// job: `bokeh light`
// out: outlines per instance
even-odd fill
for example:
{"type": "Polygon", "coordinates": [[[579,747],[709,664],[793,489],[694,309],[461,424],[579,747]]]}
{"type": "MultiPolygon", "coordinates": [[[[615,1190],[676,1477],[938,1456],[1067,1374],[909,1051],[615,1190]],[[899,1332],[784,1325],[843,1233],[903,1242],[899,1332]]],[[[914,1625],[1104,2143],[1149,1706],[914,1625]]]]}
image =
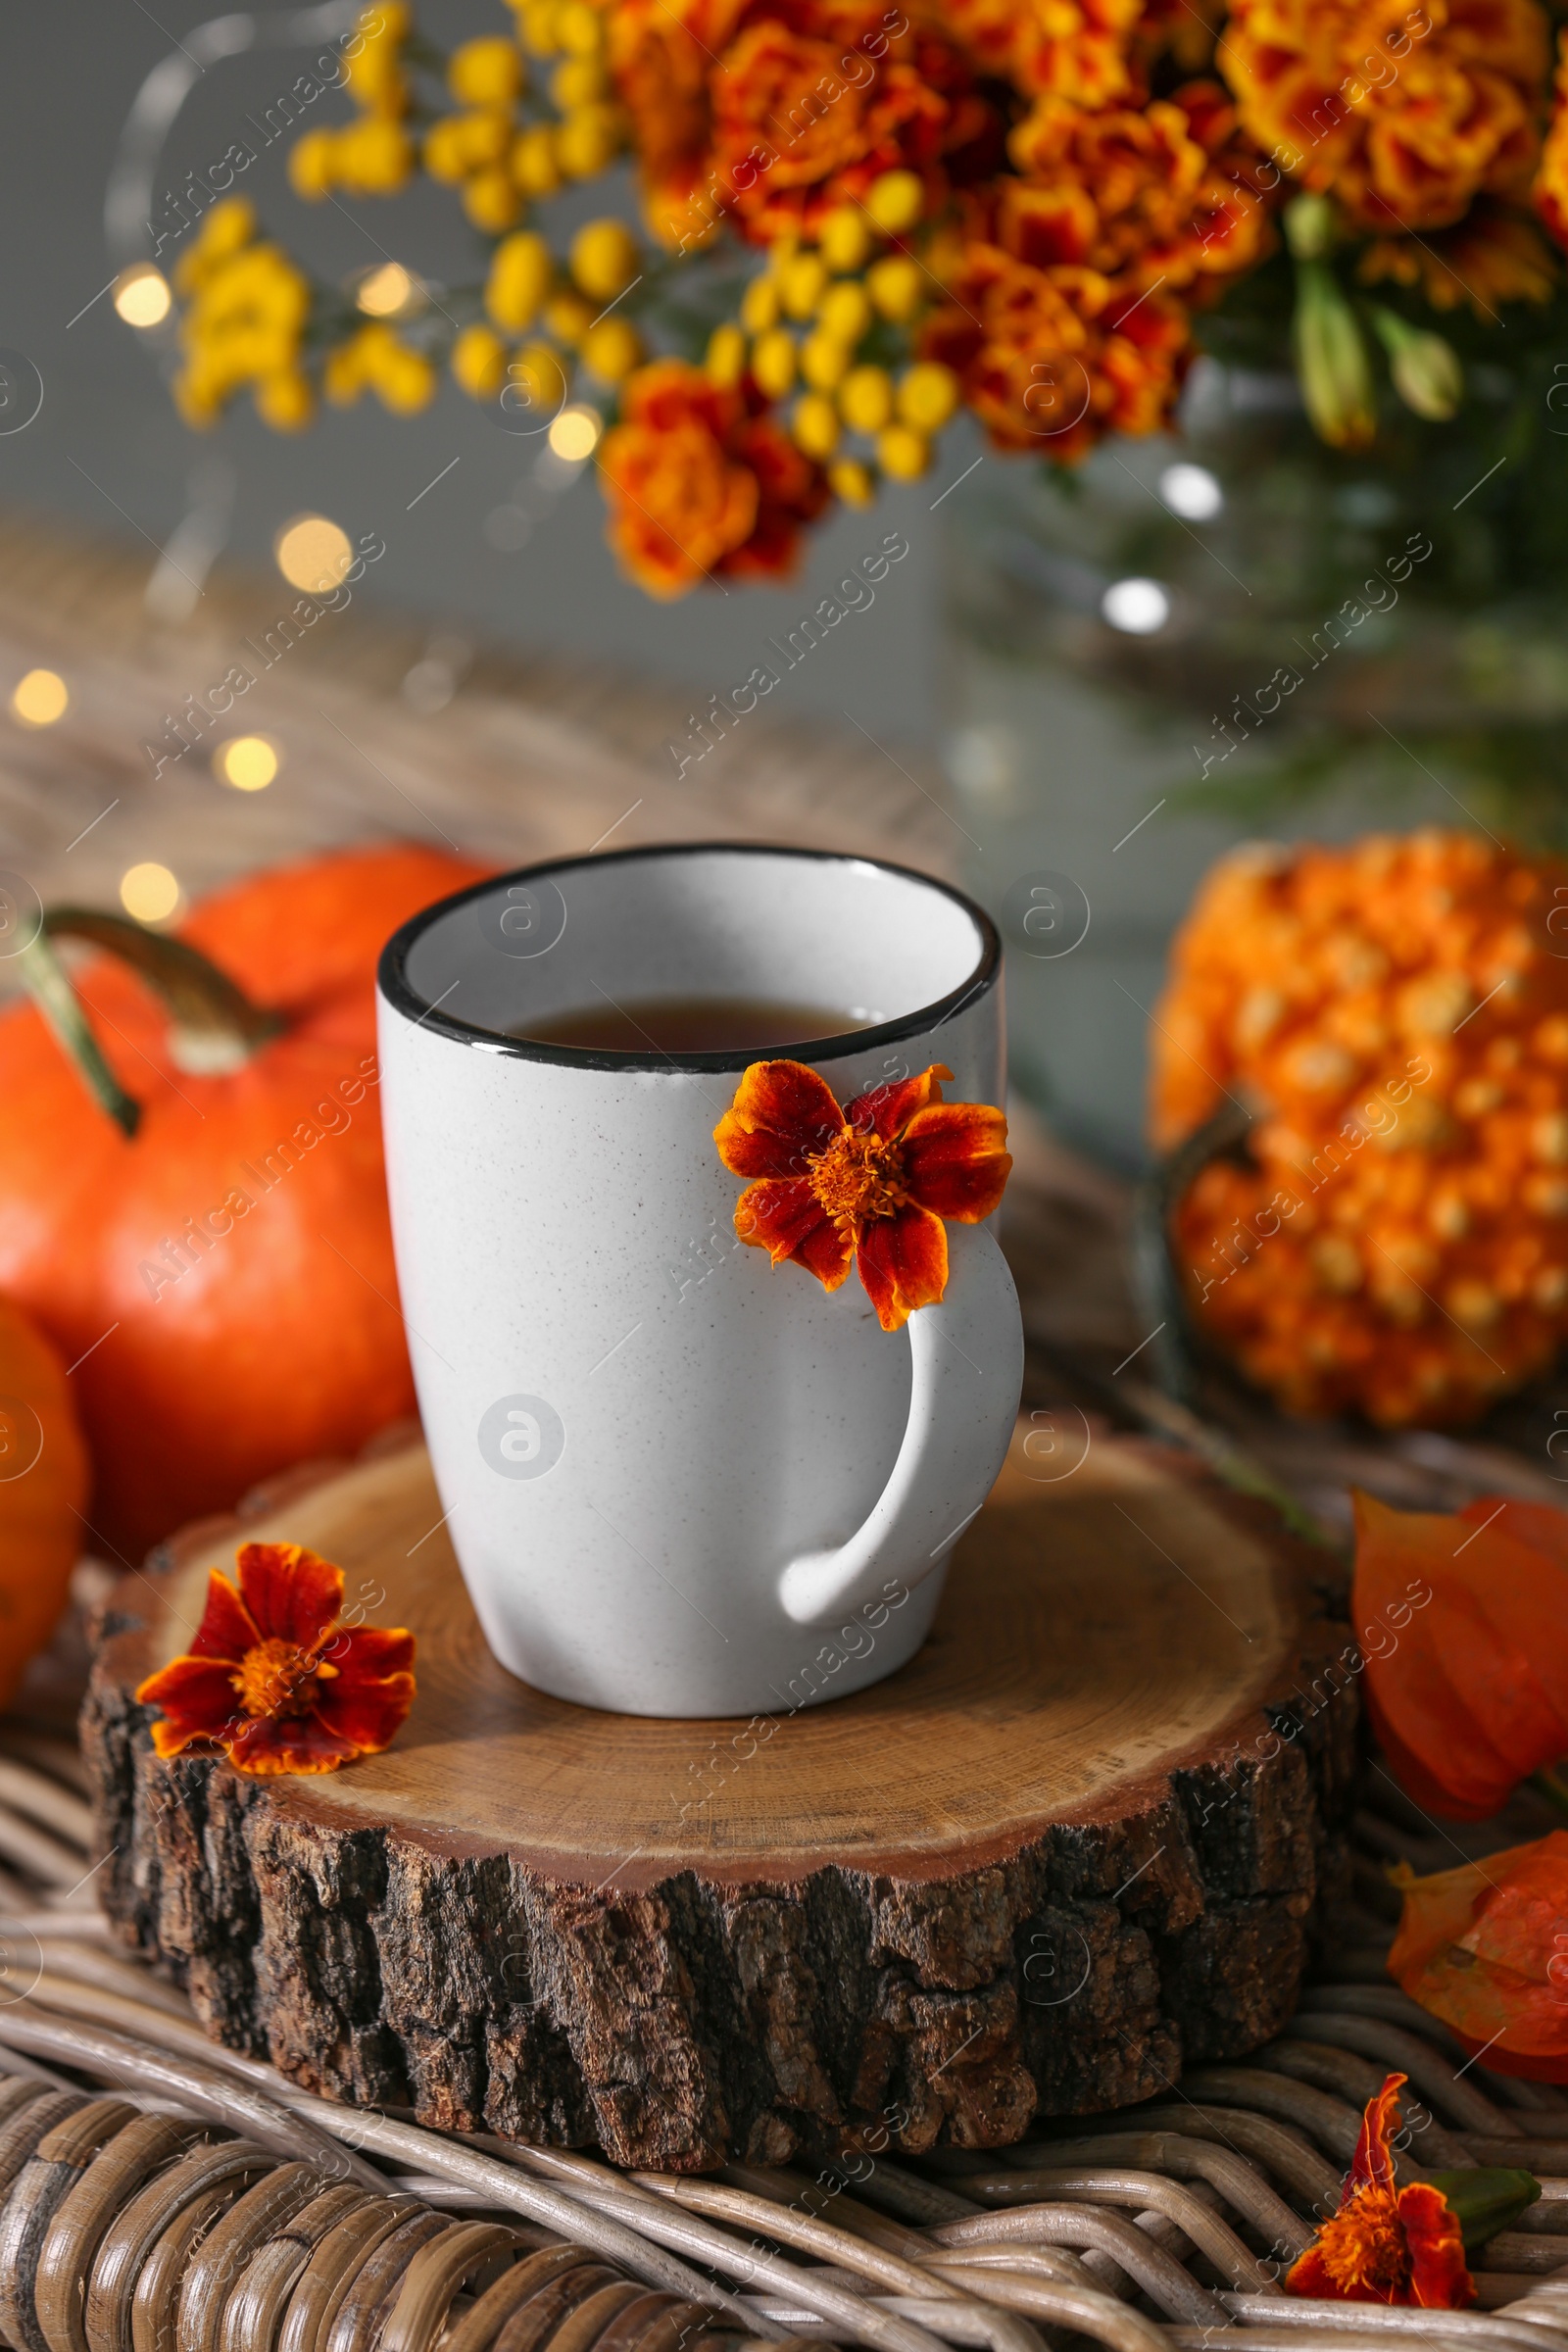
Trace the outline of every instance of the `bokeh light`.
{"type": "Polygon", "coordinates": [[[282,576],[294,587],[315,593],[327,593],[341,581],[353,560],[353,549],[345,531],[329,518],[315,513],[298,515],[280,529],[274,542],[274,557],[282,576]]]}
{"type": "Polygon", "coordinates": [[[581,463],[592,455],[603,430],[603,420],[598,412],[588,406],[573,406],[563,410],[550,426],[548,436],[549,446],[556,457],[566,462],[581,463]]]}
{"type": "Polygon", "coordinates": [[[1165,588],[1151,578],[1129,577],[1113,583],[1104,592],[1100,605],[1102,616],[1110,626],[1129,634],[1152,634],[1163,626],[1170,613],[1170,598],[1165,588]]]}
{"type": "Polygon", "coordinates": [[[150,328],[162,322],[169,315],[172,302],[171,289],[162,272],[151,263],[132,266],[122,272],[115,282],[113,301],[117,313],[125,323],[140,329],[150,328]]]}
{"type": "Polygon", "coordinates": [[[1225,503],[1223,490],[1217,478],[1207,467],[1189,462],[1179,462],[1166,467],[1158,476],[1158,494],[1169,511],[1179,517],[1191,521],[1208,520],[1221,512],[1225,503]]]}
{"type": "Polygon", "coordinates": [[[252,792],[264,789],[273,781],[279,770],[280,759],[276,746],[264,735],[247,735],[220,743],[213,756],[214,774],[220,780],[238,791],[252,792]]]}
{"type": "Polygon", "coordinates": [[[127,914],[139,921],[153,924],[166,919],[178,906],[181,894],[177,879],[167,866],[155,861],[144,861],[130,867],[122,877],[120,885],[121,902],[127,914]]]}
{"type": "Polygon", "coordinates": [[[361,311],[373,318],[393,318],[417,305],[423,291],[419,282],[400,263],[389,261],[368,273],[360,283],[356,292],[356,301],[361,311]]]}
{"type": "Polygon", "coordinates": [[[56,672],[43,668],[34,668],[26,673],[16,686],[10,701],[10,709],[14,717],[27,726],[44,727],[55,723],[69,708],[69,692],[64,681],[56,672]]]}

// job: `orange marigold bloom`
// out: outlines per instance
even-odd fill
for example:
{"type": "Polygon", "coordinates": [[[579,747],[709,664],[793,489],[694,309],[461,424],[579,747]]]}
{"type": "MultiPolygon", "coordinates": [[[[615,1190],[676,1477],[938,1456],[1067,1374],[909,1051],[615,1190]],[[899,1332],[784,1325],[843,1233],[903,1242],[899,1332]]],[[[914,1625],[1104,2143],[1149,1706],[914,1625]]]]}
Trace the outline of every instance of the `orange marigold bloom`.
{"type": "Polygon", "coordinates": [[[1535,203],[1549,231],[1561,246],[1568,247],[1568,31],[1559,36],[1558,64],[1555,79],[1556,106],[1544,148],[1534,193],[1535,203]]]}
{"type": "Polygon", "coordinates": [[[1484,323],[1495,325],[1501,306],[1525,300],[1543,306],[1552,298],[1562,273],[1549,245],[1527,218],[1482,201],[1456,227],[1425,237],[1404,236],[1375,239],[1366,249],[1357,270],[1364,283],[1391,281],[1418,289],[1434,308],[1450,312],[1466,301],[1484,323]]]}
{"type": "Polygon", "coordinates": [[[947,0],[947,14],[962,40],[988,73],[1004,77],[1025,93],[1057,96],[1085,108],[1099,108],[1139,95],[1129,48],[1141,14],[1141,0],[947,0]]]}
{"type": "Polygon", "coordinates": [[[1436,2185],[1419,2181],[1397,2189],[1390,2133],[1399,2126],[1398,2093],[1407,2077],[1391,2072],[1380,2092],[1368,2101],[1339,2211],[1321,2226],[1314,2243],[1295,2262],[1285,2280],[1287,2292],[1308,2298],[1449,2310],[1465,2309],[1475,2300],[1475,2287],[1467,2268],[1459,2219],[1436,2185]]]}
{"type": "Polygon", "coordinates": [[[999,193],[997,242],[1015,257],[1040,269],[1058,264],[1087,265],[1141,291],[1161,284],[1178,291],[1203,275],[1221,276],[1251,268],[1263,257],[1269,235],[1266,207],[1233,163],[1236,113],[1216,84],[1200,81],[1141,109],[1110,108],[1091,114],[1055,99],[1043,99],[1009,136],[1008,150],[1022,179],[1004,182],[999,193]]]}
{"type": "Polygon", "coordinates": [[[647,366],[627,380],[622,399],[622,421],[604,438],[599,461],[610,503],[609,539],[633,577],[658,597],[679,597],[704,577],[719,575],[781,577],[794,565],[800,526],[820,512],[828,496],[821,472],[743,391],[717,387],[701,368],[668,359],[647,366]]]}
{"type": "Polygon", "coordinates": [[[1446,2025],[1494,2071],[1543,2081],[1568,2082],[1568,1833],[1556,1831],[1538,1841],[1487,1856],[1483,1861],[1418,1880],[1405,1868],[1400,1881],[1404,1909],[1388,1964],[1390,1973],[1407,1994],[1446,2025]]]}
{"type": "Polygon", "coordinates": [[[975,1224],[998,1208],[1010,1168],[1004,1114],[990,1105],[943,1102],[940,1081],[953,1077],[944,1065],[859,1095],[842,1108],[825,1080],[804,1063],[779,1060],[751,1064],[713,1136],[721,1160],[733,1173],[753,1179],[735,1208],[735,1229],[745,1243],[767,1249],[774,1264],[793,1259],[808,1267],[830,1292],[842,1286],[854,1261],[885,1331],[900,1329],[912,1311],[943,1298],[949,1271],[944,1219],[975,1224]]]}
{"type": "Polygon", "coordinates": [[[891,169],[914,169],[938,199],[947,184],[946,159],[954,159],[961,175],[983,169],[1000,129],[993,107],[976,92],[971,65],[956,44],[924,21],[891,33],[887,11],[859,0],[621,0],[612,19],[611,57],[618,90],[633,122],[651,226],[677,250],[703,243],[727,217],[755,243],[813,228],[825,211],[861,200],[876,176],[891,169]]]}
{"type": "Polygon", "coordinates": [[[1218,58],[1250,136],[1308,190],[1332,193],[1353,220],[1372,229],[1427,230],[1456,221],[1479,192],[1525,199],[1540,152],[1539,115],[1549,60],[1547,20],[1534,0],[1233,0],[1218,58]]]}
{"type": "Polygon", "coordinates": [[[253,1543],[238,1549],[239,1590],[218,1570],[211,1571],[205,1611],[190,1652],[175,1658],[138,1687],[137,1701],[163,1710],[152,1731],[155,1750],[162,1758],[218,1746],[240,1771],[254,1775],[323,1773],[391,1744],[415,1698],[414,1636],[406,1630],[341,1625],[344,1572],[300,1545],[253,1543]]]}
{"type": "Polygon", "coordinates": [[[923,353],[952,367],[960,378],[964,397],[1000,449],[1035,451],[1059,463],[1077,463],[1107,428],[1137,434],[1156,431],[1173,409],[1189,355],[1190,329],[1185,307],[1163,291],[1142,293],[1088,268],[1060,265],[1041,269],[1022,263],[994,243],[976,243],[951,280],[952,301],[932,314],[922,336],[923,353]]]}
{"type": "Polygon", "coordinates": [[[1482,1496],[1455,1515],[1400,1512],[1361,1493],[1355,1496],[1356,1550],[1353,1614],[1363,1633],[1368,1717],[1401,1785],[1422,1807],[1447,1818],[1486,1819],[1497,1811],[1526,1777],[1568,1756],[1568,1515],[1544,1505],[1482,1496]]]}

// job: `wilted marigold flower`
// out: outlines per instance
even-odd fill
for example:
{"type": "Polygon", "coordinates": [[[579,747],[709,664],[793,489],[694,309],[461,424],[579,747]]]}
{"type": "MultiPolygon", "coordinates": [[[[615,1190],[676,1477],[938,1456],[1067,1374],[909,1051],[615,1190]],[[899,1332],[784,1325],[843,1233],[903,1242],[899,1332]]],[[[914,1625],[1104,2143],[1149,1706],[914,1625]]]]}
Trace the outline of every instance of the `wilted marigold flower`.
{"type": "Polygon", "coordinates": [[[1351,220],[1367,228],[1424,230],[1457,221],[1478,193],[1525,198],[1540,150],[1538,120],[1549,61],[1547,20],[1533,0],[1233,0],[1217,56],[1250,136],[1305,189],[1332,194],[1351,220]]]}
{"type": "Polygon", "coordinates": [[[1287,2274],[1285,2284],[1289,2294],[1315,2299],[1460,2311],[1475,2301],[1475,2287],[1466,2264],[1460,2221],[1440,2187],[1424,2180],[1397,2187],[1391,2134],[1399,2126],[1398,2093],[1407,2077],[1394,2072],[1367,2105],[1338,2212],[1321,2225],[1317,2237],[1287,2274]]]}
{"type": "Polygon", "coordinates": [[[721,388],[702,369],[670,359],[654,363],[627,379],[619,423],[604,438],[599,463],[611,509],[608,538],[635,578],[658,597],[675,597],[711,575],[780,577],[793,566],[800,527],[821,511],[829,496],[822,473],[742,389],[721,388]]]}

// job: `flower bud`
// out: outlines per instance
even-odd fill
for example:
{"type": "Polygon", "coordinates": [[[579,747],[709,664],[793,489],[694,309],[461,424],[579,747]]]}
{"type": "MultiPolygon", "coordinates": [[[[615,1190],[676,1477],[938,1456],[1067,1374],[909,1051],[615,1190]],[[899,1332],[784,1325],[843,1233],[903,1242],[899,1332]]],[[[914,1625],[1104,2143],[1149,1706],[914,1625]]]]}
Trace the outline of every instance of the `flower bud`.
{"type": "Polygon", "coordinates": [[[1318,435],[1333,447],[1354,450],[1369,446],[1376,433],[1375,394],[1369,357],[1354,312],[1326,262],[1305,259],[1297,265],[1298,296],[1293,331],[1297,368],[1309,417],[1318,435]]]}
{"type": "Polygon", "coordinates": [[[1446,421],[1455,415],[1463,396],[1464,382],[1461,363],[1452,346],[1439,333],[1418,328],[1391,310],[1379,305],[1372,313],[1374,325],[1389,355],[1391,375],[1399,398],[1417,415],[1431,421],[1446,421]]]}

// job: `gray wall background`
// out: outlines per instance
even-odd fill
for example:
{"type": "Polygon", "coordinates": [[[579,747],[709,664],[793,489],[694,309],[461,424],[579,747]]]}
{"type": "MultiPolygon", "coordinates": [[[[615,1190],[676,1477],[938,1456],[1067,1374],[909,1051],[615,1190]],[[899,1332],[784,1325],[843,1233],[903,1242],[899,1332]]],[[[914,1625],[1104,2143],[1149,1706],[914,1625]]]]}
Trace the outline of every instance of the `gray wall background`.
{"type": "MultiPolygon", "coordinates": [[[[0,438],[0,504],[43,509],[147,549],[148,563],[190,506],[193,467],[214,455],[232,464],[237,484],[227,555],[268,564],[277,524],[300,510],[322,510],[353,531],[377,528],[389,546],[367,596],[535,649],[596,659],[708,693],[747,673],[765,637],[787,627],[888,529],[903,528],[912,549],[872,608],[839,630],[774,697],[783,716],[837,715],[848,703],[868,729],[926,744],[937,729],[936,605],[941,517],[931,504],[973,456],[956,435],[935,479],[893,494],[867,514],[841,514],[809,542],[803,573],[785,589],[703,590],[672,606],[660,606],[622,578],[603,541],[603,505],[590,468],[553,506],[525,547],[504,554],[486,539],[485,520],[526,475],[539,446],[500,432],[451,384],[415,419],[389,417],[372,398],[350,412],[326,411],[309,433],[281,438],[260,426],[243,396],[214,432],[194,435],[179,420],[144,341],[119,320],[103,288],[111,273],[102,224],[105,182],[117,136],[142,79],[208,12],[174,0],[51,0],[40,8],[4,0],[5,71],[0,79],[0,165],[6,230],[0,296],[0,344],[25,353],[44,378],[44,408],[26,431],[0,438]],[[455,458],[460,463],[410,512],[409,501],[455,458]]],[[[392,199],[305,206],[287,188],[281,140],[243,175],[268,229],[320,276],[360,271],[385,251],[451,285],[479,276],[485,249],[448,190],[422,185],[392,199]]],[[[162,187],[222,155],[246,113],[265,110],[314,53],[271,48],[214,65],[192,92],[167,145],[162,187]]],[[[423,0],[418,15],[441,45],[507,22],[500,0],[423,0]]],[[[564,200],[564,222],[606,209],[603,185],[564,200]]],[[[310,119],[344,119],[348,102],[332,93],[310,119]]]]}

